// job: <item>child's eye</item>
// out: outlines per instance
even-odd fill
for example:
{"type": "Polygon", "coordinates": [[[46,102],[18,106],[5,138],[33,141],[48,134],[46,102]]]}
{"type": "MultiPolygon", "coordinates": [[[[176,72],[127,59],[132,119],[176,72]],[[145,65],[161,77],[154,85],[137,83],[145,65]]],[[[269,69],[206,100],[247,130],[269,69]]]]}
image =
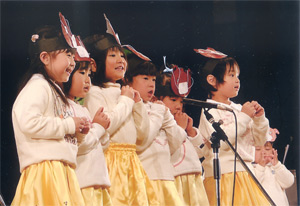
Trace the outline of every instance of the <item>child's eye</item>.
{"type": "Polygon", "coordinates": [[[86,73],[83,71],[78,72],[83,75],[86,73]]]}
{"type": "Polygon", "coordinates": [[[148,77],[144,77],[145,81],[146,80],[150,79],[148,77]]]}
{"type": "Polygon", "coordinates": [[[155,82],[157,80],[155,78],[151,80],[155,82]]]}

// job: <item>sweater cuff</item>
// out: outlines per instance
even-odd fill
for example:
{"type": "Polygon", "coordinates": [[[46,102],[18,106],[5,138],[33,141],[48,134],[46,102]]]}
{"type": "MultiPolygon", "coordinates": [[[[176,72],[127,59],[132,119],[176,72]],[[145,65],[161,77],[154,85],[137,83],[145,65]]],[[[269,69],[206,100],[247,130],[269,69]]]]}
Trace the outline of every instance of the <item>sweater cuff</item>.
{"type": "Polygon", "coordinates": [[[281,166],[282,165],[280,161],[278,161],[278,163],[276,165],[272,166],[275,170],[279,169],[281,166]]]}
{"type": "Polygon", "coordinates": [[[119,100],[118,98],[118,102],[124,102],[129,103],[133,108],[134,102],[135,104],[134,100],[124,95],[120,95],[119,100]]]}
{"type": "Polygon", "coordinates": [[[246,114],[247,113],[241,112],[239,113],[238,114],[238,118],[237,116],[238,121],[242,121],[246,123],[249,123],[251,121],[251,117],[246,114]]]}
{"type": "Polygon", "coordinates": [[[73,118],[71,117],[69,117],[63,120],[65,122],[66,128],[66,132],[64,133],[69,134],[75,134],[76,129],[75,124],[75,122],[73,118]]]}
{"type": "Polygon", "coordinates": [[[255,124],[262,122],[264,122],[266,118],[264,113],[263,115],[262,115],[258,117],[254,117],[253,120],[255,124]]]}
{"type": "Polygon", "coordinates": [[[95,129],[98,140],[99,138],[100,140],[101,136],[105,134],[105,130],[103,126],[97,123],[94,123],[92,124],[95,129]]]}

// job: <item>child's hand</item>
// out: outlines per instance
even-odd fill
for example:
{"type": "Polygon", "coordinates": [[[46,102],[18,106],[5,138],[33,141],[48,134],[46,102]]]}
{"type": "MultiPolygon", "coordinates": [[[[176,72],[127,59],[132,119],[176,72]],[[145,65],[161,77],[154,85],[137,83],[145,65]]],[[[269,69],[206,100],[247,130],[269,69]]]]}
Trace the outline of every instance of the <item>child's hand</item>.
{"type": "Polygon", "coordinates": [[[89,132],[90,128],[90,125],[91,127],[89,120],[88,122],[87,118],[83,117],[81,118],[84,119],[85,122],[84,125],[83,129],[81,130],[81,134],[87,134],[89,132]]]}
{"type": "Polygon", "coordinates": [[[274,142],[276,140],[277,136],[278,133],[279,135],[279,131],[275,128],[270,128],[269,132],[272,137],[273,138],[269,141],[274,142]]]}
{"type": "Polygon", "coordinates": [[[185,130],[186,130],[188,122],[188,118],[187,114],[180,112],[178,112],[174,114],[174,118],[179,126],[183,128],[185,130]]]}
{"type": "Polygon", "coordinates": [[[77,117],[73,117],[73,119],[75,123],[75,133],[81,133],[84,128],[85,128],[86,124],[86,119],[84,118],[77,117]]]}
{"type": "Polygon", "coordinates": [[[127,85],[126,86],[122,86],[121,91],[121,95],[127,96],[128,97],[134,100],[134,96],[135,96],[133,88],[127,85]]]}
{"type": "Polygon", "coordinates": [[[270,161],[273,166],[275,166],[278,162],[278,156],[277,149],[276,151],[273,147],[272,152],[273,156],[272,154],[271,159],[270,161]]]}
{"type": "MultiPolygon", "coordinates": [[[[255,161],[257,161],[255,162],[264,167],[265,167],[267,163],[267,161],[265,157],[264,151],[262,151],[255,161]]],[[[262,150],[265,150],[263,148],[262,146],[262,150]]]]}
{"type": "Polygon", "coordinates": [[[100,107],[96,113],[93,120],[93,123],[97,123],[103,127],[105,129],[107,129],[108,128],[110,123],[110,119],[108,117],[103,111],[104,110],[103,107],[100,107]]]}
{"type": "Polygon", "coordinates": [[[254,107],[256,111],[254,116],[257,117],[259,117],[263,115],[264,113],[264,108],[256,101],[252,101],[251,103],[254,107]]]}
{"type": "Polygon", "coordinates": [[[241,112],[242,112],[246,113],[249,117],[253,118],[255,116],[256,112],[256,110],[253,103],[247,102],[243,104],[241,112]]]}
{"type": "Polygon", "coordinates": [[[134,93],[134,99],[135,103],[142,101],[141,100],[140,93],[136,90],[133,89],[134,93]]]}
{"type": "Polygon", "coordinates": [[[188,136],[193,137],[195,137],[197,134],[196,130],[193,128],[193,119],[189,116],[187,114],[188,120],[186,130],[188,136]]]}

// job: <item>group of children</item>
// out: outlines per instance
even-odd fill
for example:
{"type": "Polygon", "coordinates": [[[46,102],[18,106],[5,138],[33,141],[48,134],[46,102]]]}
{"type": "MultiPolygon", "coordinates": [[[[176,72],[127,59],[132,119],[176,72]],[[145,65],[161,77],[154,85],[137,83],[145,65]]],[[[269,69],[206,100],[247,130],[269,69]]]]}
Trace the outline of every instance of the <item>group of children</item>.
{"type": "MultiPolygon", "coordinates": [[[[193,119],[183,112],[183,98],[189,94],[192,84],[190,71],[174,65],[164,64],[163,71],[159,71],[149,58],[138,52],[129,45],[122,45],[107,19],[108,28],[107,33],[91,35],[82,41],[79,36],[72,34],[67,21],[60,13],[62,32],[48,26],[38,29],[31,39],[30,48],[31,64],[12,109],[13,124],[20,165],[21,176],[12,205],[154,205],[216,205],[215,184],[213,177],[213,151],[211,147],[210,137],[214,130],[210,122],[201,114],[199,129],[193,126],[193,119]],[[200,156],[205,158],[201,165],[200,156]],[[78,103],[83,99],[83,105],[78,103]]],[[[239,67],[234,59],[212,49],[195,51],[209,58],[200,75],[203,87],[209,94],[208,102],[219,103],[231,108],[236,113],[238,130],[237,139],[239,153],[250,168],[254,158],[255,147],[264,145],[269,128],[263,107],[255,101],[247,102],[242,106],[229,100],[237,95],[239,90],[239,67]]],[[[234,205],[269,205],[266,199],[242,166],[237,161],[235,188],[234,205]]],[[[221,205],[232,205],[234,155],[227,145],[221,142],[220,152],[221,182],[221,205]]],[[[223,120],[221,126],[232,143],[236,141],[233,113],[210,108],[211,113],[216,121],[223,120]]],[[[273,165],[277,167],[278,159],[273,165]]]]}

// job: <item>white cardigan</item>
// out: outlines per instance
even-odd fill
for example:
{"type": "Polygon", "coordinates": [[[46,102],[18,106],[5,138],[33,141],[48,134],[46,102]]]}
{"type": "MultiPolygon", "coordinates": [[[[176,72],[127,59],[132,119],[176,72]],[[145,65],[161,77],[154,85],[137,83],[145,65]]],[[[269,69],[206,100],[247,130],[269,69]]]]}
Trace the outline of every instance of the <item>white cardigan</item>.
{"type": "Polygon", "coordinates": [[[101,88],[97,86],[92,86],[89,92],[85,98],[84,104],[88,109],[90,113],[92,118],[100,107],[104,107],[104,111],[110,119],[110,124],[107,130],[110,136],[110,142],[118,143],[137,144],[137,152],[145,142],[148,135],[149,129],[149,121],[148,117],[147,112],[142,101],[136,103],[128,97],[121,94],[120,84],[110,82],[105,84],[106,88],[101,88]]]}
{"type": "Polygon", "coordinates": [[[178,126],[173,116],[167,108],[163,105],[149,102],[145,103],[148,113],[150,121],[150,126],[149,135],[143,149],[138,155],[145,170],[150,180],[174,180],[174,169],[170,159],[172,154],[180,147],[182,143],[185,139],[186,133],[180,126],[178,126]]]}
{"type": "Polygon", "coordinates": [[[286,189],[292,186],[294,182],[294,177],[292,173],[282,164],[278,161],[278,163],[274,166],[269,164],[264,167],[258,164],[255,164],[254,167],[255,174],[258,180],[266,191],[277,206],[287,206],[289,205],[285,190],[286,189]]]}
{"type": "Polygon", "coordinates": [[[107,147],[109,142],[109,135],[102,126],[96,123],[92,123],[92,120],[89,113],[87,109],[71,100],[69,100],[70,106],[73,110],[74,116],[79,117],[86,117],[91,124],[91,127],[88,133],[83,140],[79,145],[77,157],[77,166],[75,171],[79,182],[80,188],[84,188],[93,186],[97,186],[108,187],[111,185],[109,179],[108,172],[104,155],[102,147],[107,147]]]}
{"type": "MultiPolygon", "coordinates": [[[[259,117],[255,117],[252,119],[246,114],[241,111],[242,105],[231,102],[231,105],[226,105],[233,109],[237,117],[237,135],[238,147],[237,151],[249,168],[252,168],[251,162],[253,162],[254,158],[255,146],[259,146],[263,145],[266,141],[267,133],[269,130],[269,123],[267,118],[263,115],[259,117]]],[[[210,109],[209,112],[217,123],[221,119],[223,120],[223,124],[221,126],[225,133],[228,137],[229,142],[234,146],[235,144],[235,120],[233,115],[231,112],[222,110],[214,109],[210,109]]],[[[225,142],[221,140],[220,142],[219,157],[221,170],[221,174],[233,172],[234,168],[234,154],[229,147],[225,142]]],[[[213,176],[213,157],[214,159],[213,149],[206,144],[203,148],[203,152],[205,159],[202,163],[205,173],[205,177],[209,177],[213,176]]],[[[202,110],[202,112],[200,120],[199,129],[203,137],[210,141],[211,134],[215,131],[212,126],[212,124],[208,122],[202,110]]],[[[245,171],[242,165],[237,160],[236,171],[245,171]]],[[[206,100],[209,102],[215,103],[219,103],[212,100],[206,100]]]]}
{"type": "Polygon", "coordinates": [[[72,112],[62,101],[58,95],[41,74],[36,74],[35,73],[18,95],[14,103],[12,111],[12,118],[15,137],[21,173],[27,166],[47,160],[57,160],[62,161],[70,165],[74,168],[76,167],[77,143],[77,139],[71,134],[75,134],[75,124],[72,117],[72,112]]]}

